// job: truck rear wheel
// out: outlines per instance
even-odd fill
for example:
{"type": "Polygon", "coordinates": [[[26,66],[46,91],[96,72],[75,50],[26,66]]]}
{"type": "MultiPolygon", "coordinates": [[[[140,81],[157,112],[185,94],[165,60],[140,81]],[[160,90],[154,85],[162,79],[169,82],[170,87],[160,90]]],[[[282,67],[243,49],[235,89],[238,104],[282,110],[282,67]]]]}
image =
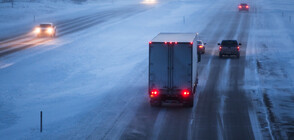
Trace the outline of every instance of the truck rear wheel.
{"type": "Polygon", "coordinates": [[[240,54],[237,54],[237,58],[240,58],[240,54]]]}
{"type": "Polygon", "coordinates": [[[222,58],[222,54],[219,54],[219,58],[222,58]]]}
{"type": "Polygon", "coordinates": [[[161,100],[150,100],[150,105],[153,107],[160,107],[162,104],[161,100]]]}
{"type": "Polygon", "coordinates": [[[194,99],[192,99],[186,102],[184,102],[183,106],[185,107],[192,108],[194,104],[194,99]]]}

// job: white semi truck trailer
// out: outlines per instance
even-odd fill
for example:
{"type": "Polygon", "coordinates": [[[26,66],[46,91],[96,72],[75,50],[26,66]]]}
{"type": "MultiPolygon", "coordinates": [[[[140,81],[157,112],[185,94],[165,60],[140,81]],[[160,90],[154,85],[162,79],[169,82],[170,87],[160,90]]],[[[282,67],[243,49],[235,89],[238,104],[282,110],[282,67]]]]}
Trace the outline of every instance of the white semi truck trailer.
{"type": "Polygon", "coordinates": [[[161,106],[163,102],[173,102],[175,101],[181,103],[186,107],[193,107],[194,99],[194,94],[195,94],[198,81],[197,63],[201,61],[200,53],[197,52],[197,37],[196,33],[160,33],[153,39],[149,43],[149,91],[150,102],[151,106],[161,106]]]}

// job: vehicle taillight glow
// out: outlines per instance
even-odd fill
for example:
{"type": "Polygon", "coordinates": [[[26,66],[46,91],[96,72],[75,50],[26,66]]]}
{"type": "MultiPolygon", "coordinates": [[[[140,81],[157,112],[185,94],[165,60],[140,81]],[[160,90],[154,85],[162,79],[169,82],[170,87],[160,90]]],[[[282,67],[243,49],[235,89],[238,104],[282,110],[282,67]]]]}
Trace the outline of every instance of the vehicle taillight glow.
{"type": "Polygon", "coordinates": [[[151,92],[150,97],[155,97],[159,95],[159,91],[155,89],[154,88],[151,92]]]}
{"type": "Polygon", "coordinates": [[[239,8],[241,9],[242,7],[240,4],[239,8]]]}
{"type": "Polygon", "coordinates": [[[240,49],[239,45],[237,48],[238,52],[240,49]]]}
{"type": "Polygon", "coordinates": [[[186,97],[190,95],[190,92],[187,90],[183,90],[182,93],[183,96],[186,97]]]}
{"type": "Polygon", "coordinates": [[[222,48],[222,47],[220,45],[219,50],[220,52],[222,48]]]}
{"type": "Polygon", "coordinates": [[[191,46],[193,43],[194,42],[190,42],[191,46]]]}
{"type": "Polygon", "coordinates": [[[199,48],[203,48],[202,44],[201,46],[200,44],[199,48]]]}
{"type": "Polygon", "coordinates": [[[167,42],[163,42],[166,44],[167,44],[167,42]]]}
{"type": "Polygon", "coordinates": [[[175,44],[178,44],[178,42],[175,42],[175,44]]]}
{"type": "Polygon", "coordinates": [[[249,7],[247,4],[246,8],[248,9],[249,7]]]}
{"type": "Polygon", "coordinates": [[[149,43],[150,44],[152,44],[151,40],[149,43]]]}
{"type": "Polygon", "coordinates": [[[171,44],[172,44],[172,42],[168,42],[171,44]]]}

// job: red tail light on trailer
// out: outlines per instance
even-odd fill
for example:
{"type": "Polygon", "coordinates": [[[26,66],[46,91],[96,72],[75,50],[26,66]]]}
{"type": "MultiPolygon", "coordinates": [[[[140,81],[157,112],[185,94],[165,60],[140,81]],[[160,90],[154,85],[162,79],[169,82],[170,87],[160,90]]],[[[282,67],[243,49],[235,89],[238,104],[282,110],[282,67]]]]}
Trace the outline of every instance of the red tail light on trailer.
{"type": "Polygon", "coordinates": [[[155,89],[153,89],[150,94],[151,99],[153,97],[155,97],[159,95],[159,91],[155,89]]]}
{"type": "Polygon", "coordinates": [[[185,97],[189,96],[190,94],[191,93],[187,90],[183,90],[182,92],[182,96],[185,97]]]}

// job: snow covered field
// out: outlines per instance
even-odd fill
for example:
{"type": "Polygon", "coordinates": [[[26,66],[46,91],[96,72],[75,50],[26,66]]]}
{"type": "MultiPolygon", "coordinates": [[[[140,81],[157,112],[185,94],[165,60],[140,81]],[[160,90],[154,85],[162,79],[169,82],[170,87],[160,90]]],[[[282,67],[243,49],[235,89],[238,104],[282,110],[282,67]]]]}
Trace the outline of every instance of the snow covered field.
{"type": "MultiPolygon", "coordinates": [[[[119,139],[127,126],[132,120],[141,104],[148,104],[147,88],[148,60],[148,50],[147,45],[150,40],[160,32],[201,32],[209,22],[218,8],[231,2],[233,7],[239,3],[232,0],[206,0],[186,1],[170,0],[160,1],[156,4],[141,4],[139,0],[120,1],[100,3],[96,1],[90,1],[83,4],[76,4],[65,2],[43,1],[39,3],[15,3],[15,8],[11,9],[9,4],[0,4],[0,38],[26,33],[38,23],[48,21],[57,22],[108,10],[122,8],[127,6],[136,8],[140,5],[147,10],[137,13],[133,11],[132,16],[114,17],[102,23],[80,31],[65,35],[50,42],[0,58],[0,139],[119,139]],[[43,110],[43,133],[39,133],[39,112],[43,110]],[[32,15],[36,15],[36,21],[34,21],[32,15]]],[[[246,55],[245,84],[244,88],[252,98],[255,112],[250,112],[254,118],[250,122],[257,128],[256,135],[260,132],[264,139],[289,139],[294,138],[294,98],[293,75],[294,63],[293,57],[294,29],[294,3],[290,0],[260,0],[251,2],[253,6],[251,11],[252,19],[246,55]],[[293,16],[291,23],[288,16],[293,16]]],[[[227,73],[231,61],[227,61],[223,74],[227,73]]],[[[208,33],[205,38],[212,36],[208,33]]],[[[140,135],[139,131],[133,133],[140,135]]],[[[206,81],[200,81],[204,85],[206,81]]],[[[213,29],[218,27],[209,27],[213,29]]]]}

